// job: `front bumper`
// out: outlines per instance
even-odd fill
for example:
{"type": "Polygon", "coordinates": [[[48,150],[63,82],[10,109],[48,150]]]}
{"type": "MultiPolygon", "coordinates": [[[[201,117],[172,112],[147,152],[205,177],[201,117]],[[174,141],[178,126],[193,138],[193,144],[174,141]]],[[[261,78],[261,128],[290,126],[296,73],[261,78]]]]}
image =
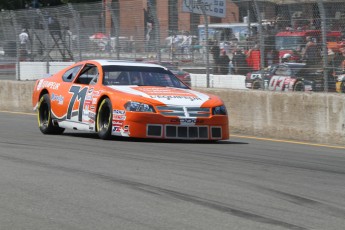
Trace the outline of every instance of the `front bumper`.
{"type": "Polygon", "coordinates": [[[140,138],[176,139],[187,140],[224,140],[229,138],[229,129],[228,116],[222,115],[212,116],[208,118],[192,118],[170,117],[164,116],[160,114],[145,113],[131,112],[127,112],[125,121],[113,120],[112,135],[119,136],[124,136],[140,138]]]}

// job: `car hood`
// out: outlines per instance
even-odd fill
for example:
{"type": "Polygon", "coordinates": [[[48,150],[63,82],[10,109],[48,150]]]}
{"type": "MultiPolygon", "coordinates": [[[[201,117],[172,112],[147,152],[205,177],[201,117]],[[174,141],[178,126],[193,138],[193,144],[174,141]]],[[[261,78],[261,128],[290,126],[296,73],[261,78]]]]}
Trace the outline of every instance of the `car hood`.
{"type": "Polygon", "coordinates": [[[117,91],[129,94],[143,97],[150,100],[154,100],[167,105],[177,105],[196,106],[200,106],[208,100],[211,99],[209,95],[192,90],[188,89],[174,88],[168,87],[146,86],[108,86],[117,91]]]}

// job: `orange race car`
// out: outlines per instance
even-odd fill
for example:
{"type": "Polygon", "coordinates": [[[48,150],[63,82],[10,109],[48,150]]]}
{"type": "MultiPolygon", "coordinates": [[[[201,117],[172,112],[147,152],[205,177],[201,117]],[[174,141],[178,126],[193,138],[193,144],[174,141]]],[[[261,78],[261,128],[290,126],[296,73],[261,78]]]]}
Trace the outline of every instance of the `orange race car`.
{"type": "Polygon", "coordinates": [[[61,134],[66,128],[71,129],[95,132],[103,139],[108,139],[112,136],[120,136],[142,138],[180,139],[193,140],[221,140],[229,138],[229,131],[227,111],[222,100],[216,96],[193,91],[165,67],[154,64],[124,61],[104,60],[89,60],[76,63],[69,67],[47,78],[37,80],[33,93],[32,101],[38,117],[38,126],[43,134],[61,134]]]}

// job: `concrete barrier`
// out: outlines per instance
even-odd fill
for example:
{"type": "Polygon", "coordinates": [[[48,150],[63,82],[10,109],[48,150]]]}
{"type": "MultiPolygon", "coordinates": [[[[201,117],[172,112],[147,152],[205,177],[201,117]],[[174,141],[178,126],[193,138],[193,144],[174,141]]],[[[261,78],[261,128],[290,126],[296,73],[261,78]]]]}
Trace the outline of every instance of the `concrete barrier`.
{"type": "Polygon", "coordinates": [[[33,112],[31,100],[32,100],[32,94],[35,82],[36,81],[18,81],[0,80],[0,110],[10,111],[25,112],[33,112]]]}
{"type": "MultiPolygon", "coordinates": [[[[213,88],[198,88],[198,90],[220,96],[224,101],[228,109],[230,121],[230,133],[267,137],[288,139],[302,141],[308,141],[320,143],[345,145],[345,94],[325,93],[272,92],[260,91],[213,88]]],[[[0,81],[0,110],[16,111],[23,112],[32,112],[31,99],[34,81],[5,81],[0,81]]]]}
{"type": "Polygon", "coordinates": [[[199,89],[200,91],[207,92],[220,96],[228,108],[230,121],[230,133],[276,138],[288,139],[300,141],[308,141],[322,143],[345,145],[345,94],[327,93],[279,92],[272,92],[257,90],[246,90],[212,89],[199,89]]]}
{"type": "Polygon", "coordinates": [[[38,77],[42,78],[48,74],[52,74],[56,73],[64,68],[65,68],[75,63],[76,62],[20,62],[16,69],[16,79],[25,80],[34,80],[38,78],[38,77]]]}
{"type": "MultiPolygon", "coordinates": [[[[224,88],[235,89],[239,89],[248,90],[245,86],[245,76],[243,75],[216,75],[210,74],[209,76],[210,88],[224,88]]],[[[190,74],[191,76],[191,83],[193,87],[207,88],[207,78],[205,74],[190,74]]]]}

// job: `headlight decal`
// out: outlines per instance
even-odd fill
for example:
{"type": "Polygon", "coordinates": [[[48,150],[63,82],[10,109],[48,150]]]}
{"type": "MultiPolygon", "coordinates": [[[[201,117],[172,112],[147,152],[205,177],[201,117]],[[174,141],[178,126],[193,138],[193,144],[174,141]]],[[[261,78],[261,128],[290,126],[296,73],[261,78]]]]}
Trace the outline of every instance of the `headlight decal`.
{"type": "Polygon", "coordinates": [[[139,112],[150,112],[155,113],[153,106],[143,103],[132,101],[128,101],[124,106],[126,110],[126,111],[139,112]]]}
{"type": "Polygon", "coordinates": [[[225,106],[223,104],[222,106],[218,106],[213,108],[212,110],[212,114],[215,115],[227,115],[227,110],[225,106]]]}

